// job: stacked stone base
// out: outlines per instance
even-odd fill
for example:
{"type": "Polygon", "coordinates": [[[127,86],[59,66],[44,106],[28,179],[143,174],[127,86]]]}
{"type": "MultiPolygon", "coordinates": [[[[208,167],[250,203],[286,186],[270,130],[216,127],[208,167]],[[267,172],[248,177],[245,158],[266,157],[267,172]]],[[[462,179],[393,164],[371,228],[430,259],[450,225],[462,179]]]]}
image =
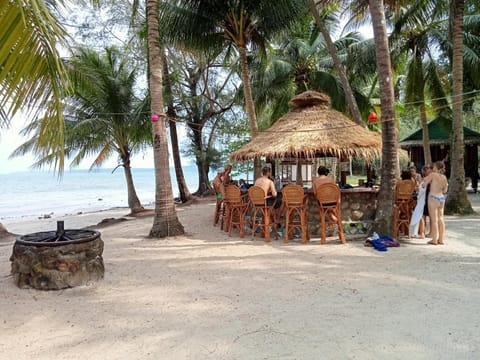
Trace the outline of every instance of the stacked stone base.
{"type": "Polygon", "coordinates": [[[30,287],[42,290],[56,290],[88,284],[99,280],[103,278],[105,269],[102,256],[103,252],[104,244],[102,239],[99,237],[94,240],[86,242],[71,244],[52,246],[34,246],[15,243],[13,248],[13,252],[10,259],[11,263],[11,271],[15,284],[21,288],[26,288],[30,287]]]}

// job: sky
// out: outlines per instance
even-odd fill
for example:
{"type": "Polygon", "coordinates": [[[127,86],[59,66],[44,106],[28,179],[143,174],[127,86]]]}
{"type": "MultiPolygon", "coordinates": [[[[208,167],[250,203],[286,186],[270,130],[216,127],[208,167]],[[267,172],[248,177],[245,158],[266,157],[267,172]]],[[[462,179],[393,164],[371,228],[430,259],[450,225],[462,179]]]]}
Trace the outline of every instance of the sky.
{"type": "MultiPolygon", "coordinates": [[[[18,134],[25,125],[20,116],[12,118],[11,129],[0,129],[0,174],[7,174],[15,172],[31,171],[30,167],[34,162],[34,157],[30,154],[20,157],[9,159],[10,153],[28,139],[18,134]]],[[[132,167],[137,168],[154,168],[153,149],[149,149],[144,153],[134,155],[131,162],[132,167]]],[[[105,162],[102,168],[113,168],[117,166],[117,157],[113,156],[105,162]]],[[[87,158],[77,169],[88,169],[94,158],[87,158]]],[[[179,133],[179,138],[181,142],[185,135],[185,129],[179,126],[177,129],[179,133]]],[[[182,157],[182,165],[188,165],[191,161],[182,157]]],[[[69,163],[67,160],[65,170],[69,170],[69,163]]],[[[170,156],[170,166],[173,166],[173,160],[170,156]]],[[[48,171],[48,168],[43,169],[48,171]]],[[[171,155],[171,149],[169,151],[171,155]]]]}

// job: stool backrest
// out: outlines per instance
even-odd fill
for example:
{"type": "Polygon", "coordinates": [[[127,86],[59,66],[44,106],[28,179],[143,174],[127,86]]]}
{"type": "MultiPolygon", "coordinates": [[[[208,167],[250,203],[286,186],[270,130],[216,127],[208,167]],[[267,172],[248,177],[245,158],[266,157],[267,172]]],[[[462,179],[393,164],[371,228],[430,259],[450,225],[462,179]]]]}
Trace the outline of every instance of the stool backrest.
{"type": "Polygon", "coordinates": [[[240,202],[241,200],[241,190],[236,185],[232,184],[230,185],[225,186],[225,192],[224,201],[235,202],[240,202]]]}
{"type": "Polygon", "coordinates": [[[265,192],[262,187],[256,186],[254,185],[248,189],[248,195],[251,203],[255,206],[265,206],[266,204],[266,196],[265,192]]]}
{"type": "Polygon", "coordinates": [[[412,180],[408,179],[406,180],[401,180],[397,182],[395,190],[395,201],[412,200],[412,196],[415,190],[415,184],[412,180]]]}
{"type": "Polygon", "coordinates": [[[320,204],[327,204],[335,203],[339,204],[341,196],[340,195],[340,189],[336,184],[332,183],[325,183],[316,187],[316,191],[315,195],[320,204]]]}
{"type": "Polygon", "coordinates": [[[286,206],[298,206],[303,205],[304,201],[304,195],[305,195],[303,187],[299,185],[286,185],[282,190],[282,198],[285,203],[286,206]]]}

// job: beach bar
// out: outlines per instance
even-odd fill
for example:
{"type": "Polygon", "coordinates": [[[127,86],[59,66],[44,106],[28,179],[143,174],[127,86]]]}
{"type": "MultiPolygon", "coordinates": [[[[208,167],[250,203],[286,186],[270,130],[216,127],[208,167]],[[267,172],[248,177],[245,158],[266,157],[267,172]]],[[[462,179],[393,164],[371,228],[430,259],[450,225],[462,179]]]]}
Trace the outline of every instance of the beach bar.
{"type": "MultiPolygon", "coordinates": [[[[304,187],[309,197],[308,219],[309,223],[309,232],[314,235],[318,234],[319,218],[316,200],[311,189],[311,180],[316,174],[317,165],[328,158],[335,158],[340,166],[346,163],[352,158],[363,158],[370,164],[381,155],[381,149],[382,143],[380,134],[355,123],[340,112],[330,108],[330,98],[325,94],[313,91],[307,91],[296,96],[289,101],[290,111],[279,119],[268,129],[259,133],[256,137],[239,149],[231,154],[231,160],[235,162],[246,161],[260,158],[271,164],[273,173],[283,185],[293,182],[304,187]]],[[[371,187],[360,186],[341,190],[342,209],[342,219],[347,232],[354,232],[369,226],[373,221],[375,217],[378,189],[371,187]]],[[[369,173],[367,177],[367,183],[372,181],[369,173]]],[[[346,173],[340,169],[341,176],[346,173]]]]}

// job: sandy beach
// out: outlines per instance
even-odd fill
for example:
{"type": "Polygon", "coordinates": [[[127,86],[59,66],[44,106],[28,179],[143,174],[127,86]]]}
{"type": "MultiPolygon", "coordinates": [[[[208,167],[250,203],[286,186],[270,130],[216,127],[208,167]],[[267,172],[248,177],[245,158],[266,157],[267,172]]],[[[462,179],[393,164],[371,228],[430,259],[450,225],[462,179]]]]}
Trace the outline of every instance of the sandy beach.
{"type": "MultiPolygon", "coordinates": [[[[211,225],[214,207],[213,199],[178,208],[178,215],[187,232],[185,236],[160,240],[146,238],[152,224],[151,216],[137,218],[125,217],[125,221],[98,228],[104,241],[105,278],[98,283],[57,291],[43,291],[16,288],[9,272],[13,239],[0,239],[0,359],[103,359],[432,359],[478,359],[480,355],[480,311],[480,216],[448,216],[446,246],[427,245],[425,239],[403,240],[400,247],[382,253],[364,245],[364,239],[351,240],[344,246],[336,239],[323,246],[315,237],[307,246],[298,241],[265,243],[259,239],[232,237],[211,225]]],[[[98,224],[102,219],[123,217],[128,211],[124,209],[113,209],[108,211],[57,218],[12,221],[4,224],[9,231],[19,234],[55,229],[56,220],[65,220],[65,228],[78,228],[98,224]]],[[[480,194],[469,194],[473,207],[480,213],[480,194]]]]}

